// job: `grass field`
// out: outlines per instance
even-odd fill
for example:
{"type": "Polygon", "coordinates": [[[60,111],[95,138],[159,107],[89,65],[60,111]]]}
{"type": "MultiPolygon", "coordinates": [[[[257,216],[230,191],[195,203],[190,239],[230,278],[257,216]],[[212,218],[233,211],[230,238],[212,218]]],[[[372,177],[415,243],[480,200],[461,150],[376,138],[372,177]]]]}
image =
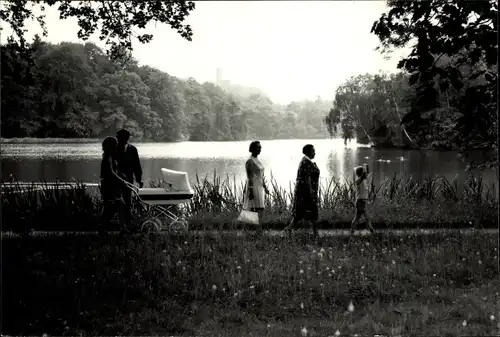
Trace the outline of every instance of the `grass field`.
{"type": "Polygon", "coordinates": [[[500,283],[497,271],[497,236],[478,234],[392,237],[389,233],[376,237],[358,237],[349,242],[344,238],[322,238],[317,242],[311,242],[305,234],[290,239],[274,238],[250,234],[242,237],[218,235],[196,236],[187,233],[183,235],[101,236],[28,237],[2,240],[3,334],[18,335],[38,335],[43,334],[68,336],[129,335],[240,336],[324,336],[347,335],[372,336],[376,334],[391,336],[492,336],[500,334],[500,283]]]}
{"type": "MultiPolygon", "coordinates": [[[[421,181],[395,178],[387,179],[379,185],[372,185],[370,189],[370,202],[368,206],[375,228],[390,229],[428,227],[434,228],[497,227],[498,207],[495,185],[486,185],[481,179],[470,176],[462,186],[455,179],[450,181],[440,177],[430,177],[421,181]]],[[[26,234],[30,229],[41,230],[96,230],[98,216],[102,206],[98,195],[92,194],[81,185],[65,190],[56,189],[47,185],[40,188],[16,186],[12,189],[2,185],[2,204],[3,230],[26,234]]],[[[192,229],[226,229],[239,228],[235,223],[242,201],[241,186],[230,178],[222,179],[216,175],[213,179],[199,178],[193,186],[194,198],[182,209],[192,229]]],[[[325,229],[348,228],[352,219],[354,210],[352,185],[336,180],[330,180],[320,192],[320,214],[319,227],[325,229]]],[[[290,211],[293,194],[293,185],[286,189],[281,187],[271,178],[271,193],[268,198],[264,217],[262,224],[265,229],[283,229],[291,219],[290,211]]],[[[159,186],[159,181],[151,181],[150,186],[159,186]]]]}
{"type": "MultiPolygon", "coordinates": [[[[271,237],[252,232],[239,236],[214,232],[201,236],[192,233],[156,235],[25,236],[2,238],[2,333],[13,335],[85,335],[286,336],[370,336],[375,334],[391,336],[483,336],[500,334],[500,282],[498,276],[498,233],[444,234],[398,236],[384,230],[380,235],[354,238],[349,242],[347,237],[323,237],[314,242],[305,232],[289,238],[271,237]]],[[[481,180],[470,177],[463,186],[441,178],[431,178],[421,181],[389,179],[380,185],[371,187],[371,212],[377,228],[440,227],[497,227],[498,208],[494,186],[486,186],[481,180]]],[[[2,187],[2,229],[27,234],[31,230],[94,230],[101,205],[98,197],[91,195],[81,186],[67,190],[42,189],[16,187],[11,190],[2,187]]],[[[241,200],[237,185],[228,179],[216,178],[212,180],[200,179],[193,186],[196,195],[184,209],[192,228],[217,229],[238,228],[234,223],[241,200]]],[[[321,225],[325,228],[347,228],[353,213],[351,186],[333,180],[321,193],[321,225]]],[[[283,228],[290,219],[291,189],[285,190],[272,182],[272,193],[268,199],[264,224],[265,228],[283,228]]]]}

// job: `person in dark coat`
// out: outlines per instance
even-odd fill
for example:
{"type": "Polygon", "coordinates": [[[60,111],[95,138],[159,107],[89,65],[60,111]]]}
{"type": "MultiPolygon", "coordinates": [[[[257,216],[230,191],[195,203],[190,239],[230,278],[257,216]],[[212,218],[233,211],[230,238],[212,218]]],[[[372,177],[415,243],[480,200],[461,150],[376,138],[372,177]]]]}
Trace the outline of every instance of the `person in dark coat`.
{"type": "Polygon", "coordinates": [[[294,193],[293,210],[292,208],[293,219],[289,227],[294,227],[301,221],[312,223],[313,234],[317,237],[318,235],[316,224],[319,214],[318,206],[319,200],[319,183],[320,171],[316,164],[312,161],[316,155],[314,145],[308,144],[303,147],[303,152],[304,156],[299,165],[294,193]]]}
{"type": "Polygon", "coordinates": [[[117,173],[117,164],[115,159],[118,141],[113,137],[106,137],[102,143],[102,148],[103,152],[100,173],[100,190],[103,203],[103,208],[99,220],[99,232],[105,232],[114,216],[118,213],[122,230],[124,225],[123,220],[123,203],[122,192],[125,182],[117,173]]]}
{"type": "MultiPolygon", "coordinates": [[[[133,184],[135,179],[141,189],[143,187],[142,176],[142,170],[139,158],[138,151],[136,147],[128,143],[130,136],[130,131],[123,129],[121,129],[116,133],[118,142],[116,158],[118,166],[118,172],[128,183],[133,184]]],[[[132,192],[129,187],[122,190],[123,199],[125,203],[125,219],[128,225],[130,224],[132,217],[132,192]]]]}

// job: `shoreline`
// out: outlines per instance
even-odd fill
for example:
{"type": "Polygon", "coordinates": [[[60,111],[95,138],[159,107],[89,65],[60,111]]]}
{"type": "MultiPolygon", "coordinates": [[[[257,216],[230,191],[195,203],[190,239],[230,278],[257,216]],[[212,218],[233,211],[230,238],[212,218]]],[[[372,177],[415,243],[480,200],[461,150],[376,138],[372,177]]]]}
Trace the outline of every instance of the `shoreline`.
{"type": "MultiPolygon", "coordinates": [[[[104,137],[100,138],[42,138],[26,137],[24,138],[0,138],[0,144],[5,144],[72,144],[76,143],[87,144],[101,143],[104,137]]],[[[213,142],[221,143],[238,142],[250,142],[255,139],[220,141],[210,140],[194,141],[188,140],[166,141],[143,140],[135,139],[134,138],[133,143],[177,143],[190,142],[194,143],[213,142]]],[[[269,139],[261,138],[260,141],[273,141],[292,140],[296,140],[296,138],[283,138],[269,139]]],[[[326,140],[330,139],[333,140],[336,139],[327,137],[323,138],[318,138],[300,138],[303,140],[326,140]]],[[[358,144],[364,147],[370,147],[366,144],[358,144]]]]}
{"type": "MultiPolygon", "coordinates": [[[[17,137],[15,138],[0,138],[0,144],[30,144],[34,145],[41,144],[93,144],[100,143],[104,138],[48,138],[22,137],[17,137]]],[[[433,145],[419,147],[403,145],[401,146],[388,146],[384,144],[377,145],[372,143],[358,143],[358,147],[364,147],[383,150],[425,151],[442,152],[458,152],[459,148],[441,147],[431,146],[433,145]]],[[[138,140],[132,141],[135,143],[175,143],[190,142],[194,143],[213,142],[221,143],[234,142],[248,142],[253,140],[249,139],[247,140],[212,141],[211,140],[195,141],[184,140],[170,141],[138,140]]],[[[297,138],[278,138],[274,139],[259,139],[262,141],[272,141],[295,140],[297,138]]],[[[327,137],[323,138],[300,138],[304,140],[323,140],[328,139],[333,140],[341,138],[332,138],[327,137]]],[[[473,151],[488,151],[493,150],[486,148],[474,148],[473,151]]]]}

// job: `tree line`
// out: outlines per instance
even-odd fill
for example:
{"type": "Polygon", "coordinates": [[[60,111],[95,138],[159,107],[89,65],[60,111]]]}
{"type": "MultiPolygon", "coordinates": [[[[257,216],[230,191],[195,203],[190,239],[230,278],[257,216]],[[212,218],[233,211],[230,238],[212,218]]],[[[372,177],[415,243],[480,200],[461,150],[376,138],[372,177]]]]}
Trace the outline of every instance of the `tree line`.
{"type": "MultiPolygon", "coordinates": [[[[461,135],[457,126],[461,114],[459,105],[464,91],[443,91],[437,85],[438,101],[436,106],[419,112],[421,119],[418,123],[404,124],[402,119],[415,108],[414,103],[418,97],[416,85],[410,84],[410,76],[402,72],[392,74],[364,74],[351,77],[336,89],[333,105],[325,119],[329,133],[333,137],[342,137],[345,141],[356,139],[362,143],[370,143],[377,147],[391,147],[453,149],[457,148],[457,140],[461,135]]],[[[484,147],[488,139],[479,133],[469,139],[471,144],[478,148],[484,147]]],[[[445,57],[438,63],[451,61],[445,57]]],[[[470,82],[482,81],[480,77],[470,82]]],[[[473,83],[466,83],[469,87],[473,83]]],[[[489,112],[495,114],[494,109],[489,112]]],[[[462,71],[467,72],[467,68],[462,71]]]]}
{"type": "Polygon", "coordinates": [[[2,136],[6,138],[19,137],[35,137],[92,138],[112,135],[121,127],[129,129],[137,140],[170,141],[220,141],[258,139],[309,138],[329,137],[323,116],[333,103],[321,99],[297,101],[286,105],[277,104],[264,94],[254,90],[246,90],[240,86],[218,86],[211,82],[199,83],[193,78],[181,79],[149,66],[141,66],[130,55],[110,58],[106,52],[90,42],[84,44],[64,42],[59,44],[44,42],[38,35],[23,51],[12,41],[1,46],[2,136]]]}
{"type": "Polygon", "coordinates": [[[340,134],[346,139],[355,138],[380,145],[446,148],[459,148],[465,155],[470,149],[480,148],[493,150],[489,164],[498,166],[497,147],[498,121],[497,112],[498,3],[492,0],[476,1],[410,1],[388,0],[388,9],[373,25],[371,30],[380,40],[379,50],[383,53],[389,53],[395,48],[412,45],[410,53],[399,61],[400,74],[361,75],[350,78],[336,90],[334,102],[325,120],[331,135],[340,134]]]}

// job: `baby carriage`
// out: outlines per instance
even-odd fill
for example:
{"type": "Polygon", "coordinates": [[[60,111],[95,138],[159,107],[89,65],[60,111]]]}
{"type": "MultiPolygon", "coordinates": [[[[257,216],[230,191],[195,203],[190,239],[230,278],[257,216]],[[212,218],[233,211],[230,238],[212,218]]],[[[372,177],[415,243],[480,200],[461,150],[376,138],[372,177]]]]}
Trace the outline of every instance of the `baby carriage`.
{"type": "Polygon", "coordinates": [[[180,217],[172,212],[175,207],[189,201],[193,196],[193,192],[190,186],[187,173],[162,168],[161,170],[163,177],[163,187],[157,188],[139,188],[134,185],[126,183],[132,191],[133,201],[138,203],[145,212],[145,216],[140,221],[140,227],[141,231],[152,232],[158,232],[168,230],[188,230],[188,224],[183,216],[180,217]]]}

